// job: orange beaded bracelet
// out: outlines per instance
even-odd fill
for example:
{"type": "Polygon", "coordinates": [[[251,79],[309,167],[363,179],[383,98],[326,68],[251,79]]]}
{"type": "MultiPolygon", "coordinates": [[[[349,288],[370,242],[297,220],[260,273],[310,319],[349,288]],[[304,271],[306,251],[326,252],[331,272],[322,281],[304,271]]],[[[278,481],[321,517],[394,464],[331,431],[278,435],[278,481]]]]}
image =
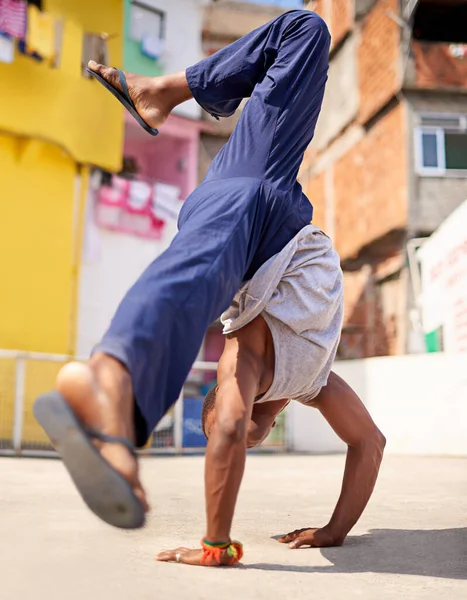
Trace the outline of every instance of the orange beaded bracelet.
{"type": "Polygon", "coordinates": [[[219,565],[233,566],[239,563],[239,562],[243,556],[243,547],[241,543],[237,541],[231,541],[224,543],[213,543],[206,540],[202,540],[203,555],[200,563],[205,564],[214,560],[219,565]]]}

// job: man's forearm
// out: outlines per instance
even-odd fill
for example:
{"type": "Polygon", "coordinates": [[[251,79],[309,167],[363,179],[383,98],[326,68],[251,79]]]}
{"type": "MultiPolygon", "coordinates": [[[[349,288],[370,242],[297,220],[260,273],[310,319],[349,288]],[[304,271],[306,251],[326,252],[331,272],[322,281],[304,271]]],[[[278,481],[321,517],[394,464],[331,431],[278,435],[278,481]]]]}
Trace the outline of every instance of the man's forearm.
{"type": "Polygon", "coordinates": [[[385,443],[384,436],[377,434],[355,446],[349,447],[346,462],[342,490],[339,500],[329,523],[328,528],[337,543],[342,543],[362,514],[373,492],[383,455],[385,443]]]}
{"type": "Polygon", "coordinates": [[[212,542],[225,542],[229,540],[236,502],[244,471],[246,456],[246,442],[242,435],[237,439],[231,436],[227,436],[219,432],[213,432],[207,447],[205,469],[205,483],[207,522],[206,538],[212,542]]]}
{"type": "Polygon", "coordinates": [[[385,444],[385,438],[376,426],[364,405],[352,388],[341,378],[332,371],[326,385],[310,405],[316,406],[335,432],[348,445],[348,450],[341,494],[331,519],[325,527],[318,529],[297,530],[283,537],[280,541],[290,543],[290,548],[299,548],[305,545],[316,547],[323,547],[341,545],[349,532],[361,516],[373,492],[383,455],[385,444]]]}
{"type": "Polygon", "coordinates": [[[218,366],[218,382],[215,406],[215,422],[210,433],[206,454],[205,471],[205,483],[207,526],[206,537],[211,542],[225,542],[229,540],[236,502],[244,471],[247,445],[246,443],[247,429],[262,373],[261,362],[258,362],[258,356],[250,352],[249,341],[245,349],[243,337],[234,335],[227,338],[226,347],[218,366]]]}

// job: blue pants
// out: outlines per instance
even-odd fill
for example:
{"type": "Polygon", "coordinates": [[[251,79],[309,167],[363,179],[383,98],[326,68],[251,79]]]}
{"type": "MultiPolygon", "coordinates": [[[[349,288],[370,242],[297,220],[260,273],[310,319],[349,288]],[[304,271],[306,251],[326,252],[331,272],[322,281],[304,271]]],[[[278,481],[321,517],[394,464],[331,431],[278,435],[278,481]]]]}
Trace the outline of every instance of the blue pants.
{"type": "Polygon", "coordinates": [[[126,366],[131,376],[135,399],[135,422],[138,447],[143,445],[157,423],[177,399],[198,352],[207,329],[229,305],[243,281],[249,279],[264,262],[283,248],[312,218],[312,207],[296,180],[304,152],[312,139],[322,102],[327,76],[330,37],[325,23],[314,13],[307,11],[290,11],[187,70],[187,79],[194,97],[205,110],[217,117],[228,116],[236,110],[243,98],[250,97],[232,137],[213,162],[204,181],[184,203],[179,220],[179,231],[169,248],[151,264],[123,299],[106,334],[95,352],[103,352],[117,359],[126,366]]]}

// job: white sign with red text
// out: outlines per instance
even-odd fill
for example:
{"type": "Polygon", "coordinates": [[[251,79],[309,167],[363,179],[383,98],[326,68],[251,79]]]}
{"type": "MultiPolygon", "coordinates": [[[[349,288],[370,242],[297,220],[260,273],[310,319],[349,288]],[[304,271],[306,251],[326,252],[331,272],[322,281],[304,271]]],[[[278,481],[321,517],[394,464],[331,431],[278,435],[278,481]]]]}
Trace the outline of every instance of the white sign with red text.
{"type": "Polygon", "coordinates": [[[442,331],[443,350],[447,352],[467,352],[467,200],[457,210],[452,213],[419,251],[422,274],[422,290],[423,326],[425,334],[430,334],[438,330],[442,331]]]}

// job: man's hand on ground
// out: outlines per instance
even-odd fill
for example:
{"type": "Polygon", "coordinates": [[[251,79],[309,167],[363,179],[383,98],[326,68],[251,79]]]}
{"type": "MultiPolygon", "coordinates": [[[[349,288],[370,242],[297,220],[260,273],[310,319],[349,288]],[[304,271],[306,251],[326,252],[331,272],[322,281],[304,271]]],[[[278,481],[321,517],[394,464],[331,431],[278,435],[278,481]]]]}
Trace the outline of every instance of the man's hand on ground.
{"type": "Polygon", "coordinates": [[[157,561],[168,562],[176,562],[198,566],[202,565],[201,564],[201,558],[203,554],[203,549],[191,549],[184,547],[180,547],[173,550],[164,551],[158,554],[156,558],[157,561]]]}
{"type": "Polygon", "coordinates": [[[305,528],[296,530],[278,539],[279,543],[288,543],[290,549],[296,549],[305,546],[318,548],[323,547],[342,546],[343,540],[338,540],[326,526],[322,528],[305,528]]]}

